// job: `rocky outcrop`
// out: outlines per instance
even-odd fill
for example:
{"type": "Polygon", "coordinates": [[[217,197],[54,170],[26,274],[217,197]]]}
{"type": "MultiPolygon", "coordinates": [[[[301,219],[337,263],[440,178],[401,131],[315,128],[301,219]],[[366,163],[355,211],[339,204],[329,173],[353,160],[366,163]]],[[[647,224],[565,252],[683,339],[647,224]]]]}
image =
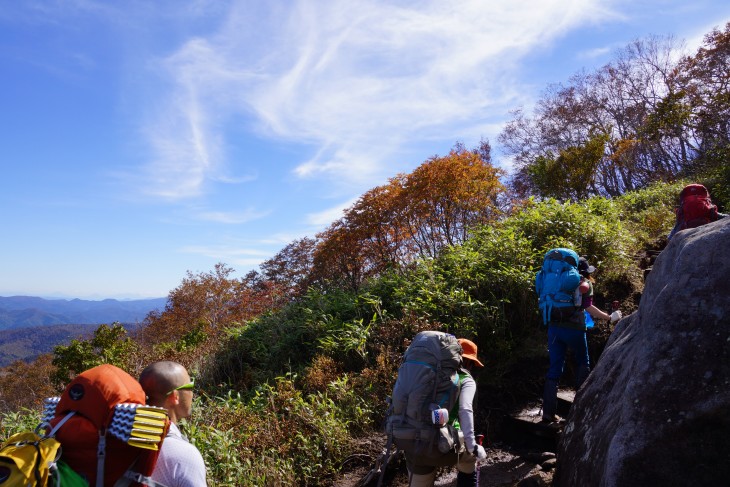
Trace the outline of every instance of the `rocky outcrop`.
{"type": "Polygon", "coordinates": [[[560,443],[554,485],[569,487],[582,486],[628,487],[633,486],[703,486],[730,485],[730,217],[717,222],[677,234],[657,259],[650,274],[637,311],[619,322],[594,370],[577,395],[560,443]]]}

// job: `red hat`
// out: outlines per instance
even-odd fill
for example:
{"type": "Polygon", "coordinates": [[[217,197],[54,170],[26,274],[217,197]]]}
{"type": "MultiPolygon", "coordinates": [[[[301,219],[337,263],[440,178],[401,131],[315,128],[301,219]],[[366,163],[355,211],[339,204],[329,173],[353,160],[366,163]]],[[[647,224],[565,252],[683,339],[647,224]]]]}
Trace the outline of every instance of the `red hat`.
{"type": "Polygon", "coordinates": [[[461,346],[463,350],[462,356],[473,361],[476,365],[480,367],[485,367],[479,360],[477,356],[477,347],[475,343],[467,339],[459,338],[458,341],[461,346]]]}

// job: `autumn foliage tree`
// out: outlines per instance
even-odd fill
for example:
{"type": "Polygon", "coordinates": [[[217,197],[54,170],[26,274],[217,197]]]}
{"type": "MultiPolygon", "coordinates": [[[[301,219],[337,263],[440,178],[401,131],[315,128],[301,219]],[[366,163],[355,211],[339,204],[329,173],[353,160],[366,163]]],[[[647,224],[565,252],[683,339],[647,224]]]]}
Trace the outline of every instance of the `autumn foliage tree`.
{"type": "Polygon", "coordinates": [[[411,173],[397,175],[386,184],[366,192],[344,215],[318,236],[312,265],[312,282],[338,282],[350,289],[356,289],[367,279],[378,275],[387,269],[403,269],[420,257],[436,257],[442,248],[463,242],[474,225],[495,221],[501,214],[500,198],[506,190],[499,178],[504,173],[489,162],[489,145],[484,142],[479,149],[469,150],[458,144],[446,157],[432,157],[411,173]]]}
{"type": "Polygon", "coordinates": [[[17,411],[24,407],[40,410],[43,399],[59,394],[59,389],[49,382],[49,378],[56,369],[52,364],[52,354],[43,354],[31,363],[27,363],[23,361],[15,361],[0,372],[0,414],[12,411],[17,411]]]}
{"type": "Polygon", "coordinates": [[[716,28],[706,36],[703,44],[694,55],[683,54],[680,45],[672,38],[650,38],[633,42],[620,51],[614,60],[594,72],[582,72],[571,77],[567,83],[550,86],[537,103],[531,116],[518,109],[499,137],[505,151],[515,159],[515,171],[512,177],[512,187],[522,195],[555,196],[562,195],[561,199],[598,195],[616,196],[656,181],[672,181],[684,177],[716,179],[714,192],[726,199],[726,183],[730,176],[728,167],[730,134],[730,22],[721,30],[716,28]],[[582,177],[583,187],[579,188],[571,181],[558,176],[581,172],[593,166],[589,177],[582,177]],[[602,153],[597,153],[594,143],[603,138],[602,153]]]}
{"type": "Polygon", "coordinates": [[[730,35],[730,22],[725,25],[723,30],[714,29],[705,36],[703,44],[694,56],[687,56],[680,61],[678,70],[683,90],[681,99],[674,103],[683,123],[695,136],[698,141],[698,156],[692,165],[686,168],[689,175],[707,174],[717,182],[712,189],[713,197],[718,197],[727,204],[730,200],[730,35]]]}
{"type": "Polygon", "coordinates": [[[252,284],[255,282],[259,285],[269,284],[277,287],[283,293],[289,296],[300,296],[305,293],[310,283],[311,275],[310,275],[314,257],[314,250],[316,246],[316,239],[305,237],[301,239],[295,240],[286,246],[271,258],[264,261],[260,266],[260,275],[255,273],[248,276],[252,284]]]}
{"type": "Polygon", "coordinates": [[[525,174],[530,180],[532,185],[540,195],[555,198],[561,200],[571,199],[576,201],[587,198],[591,192],[596,192],[595,181],[593,176],[599,165],[604,153],[604,148],[608,138],[605,133],[592,136],[580,146],[566,148],[561,150],[556,157],[552,152],[537,157],[533,163],[525,167],[525,174]]]}
{"type": "Polygon", "coordinates": [[[195,332],[206,337],[215,337],[227,327],[240,324],[258,315],[267,310],[274,309],[282,300],[283,293],[274,282],[261,280],[257,273],[250,274],[241,279],[232,278],[233,269],[221,263],[217,263],[213,271],[194,274],[188,271],[187,276],[177,288],[170,292],[164,311],[150,313],[145,320],[144,326],[140,333],[141,341],[147,344],[174,343],[195,332]]]}
{"type": "Polygon", "coordinates": [[[499,206],[499,197],[506,191],[499,178],[504,172],[486,162],[478,151],[471,151],[458,146],[445,157],[433,157],[405,177],[403,195],[406,208],[404,214],[409,234],[420,255],[431,257],[435,257],[443,247],[455,245],[464,242],[475,225],[497,220],[501,213],[499,206]]]}
{"type": "Polygon", "coordinates": [[[537,103],[532,116],[519,109],[515,111],[513,119],[507,123],[499,138],[507,154],[514,158],[516,171],[513,177],[513,188],[523,195],[553,196],[562,193],[564,199],[589,195],[615,196],[657,180],[672,181],[696,154],[697,145],[691,133],[685,130],[678,106],[673,102],[682,89],[675,61],[679,46],[674,38],[653,38],[635,41],[619,52],[616,59],[594,72],[581,72],[571,77],[567,83],[549,86],[537,103]],[[570,174],[574,171],[583,173],[590,168],[591,172],[581,176],[582,188],[570,183],[571,196],[563,191],[564,180],[546,177],[554,173],[570,174]],[[671,117],[657,118],[663,108],[671,117]]]}

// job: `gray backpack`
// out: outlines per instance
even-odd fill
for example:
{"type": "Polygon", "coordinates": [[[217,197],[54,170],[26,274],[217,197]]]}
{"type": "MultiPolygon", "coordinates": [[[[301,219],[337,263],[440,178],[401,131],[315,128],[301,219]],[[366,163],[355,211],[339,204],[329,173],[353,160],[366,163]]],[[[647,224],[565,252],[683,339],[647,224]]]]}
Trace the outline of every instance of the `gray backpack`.
{"type": "Polygon", "coordinates": [[[393,391],[386,421],[389,447],[392,441],[410,457],[417,457],[419,463],[438,465],[450,462],[444,457],[450,453],[459,453],[460,443],[458,432],[448,423],[442,426],[433,420],[433,411],[443,408],[450,412],[458,400],[460,385],[458,372],[462,363],[462,349],[455,336],[446,333],[435,331],[426,331],[418,333],[406,351],[393,391]]]}

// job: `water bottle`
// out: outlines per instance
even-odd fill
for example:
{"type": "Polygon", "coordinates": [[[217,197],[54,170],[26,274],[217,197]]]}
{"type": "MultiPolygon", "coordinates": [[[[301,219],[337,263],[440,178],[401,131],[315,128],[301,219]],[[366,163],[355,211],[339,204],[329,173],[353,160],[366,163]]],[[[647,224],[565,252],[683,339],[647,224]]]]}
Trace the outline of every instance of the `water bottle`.
{"type": "Polygon", "coordinates": [[[590,329],[594,327],[594,321],[591,315],[586,311],[584,311],[585,315],[585,325],[586,329],[590,329]]]}
{"type": "Polygon", "coordinates": [[[431,411],[432,415],[432,420],[433,424],[440,426],[444,426],[448,421],[449,417],[449,413],[447,409],[443,408],[438,408],[440,409],[435,409],[431,411]]]}

